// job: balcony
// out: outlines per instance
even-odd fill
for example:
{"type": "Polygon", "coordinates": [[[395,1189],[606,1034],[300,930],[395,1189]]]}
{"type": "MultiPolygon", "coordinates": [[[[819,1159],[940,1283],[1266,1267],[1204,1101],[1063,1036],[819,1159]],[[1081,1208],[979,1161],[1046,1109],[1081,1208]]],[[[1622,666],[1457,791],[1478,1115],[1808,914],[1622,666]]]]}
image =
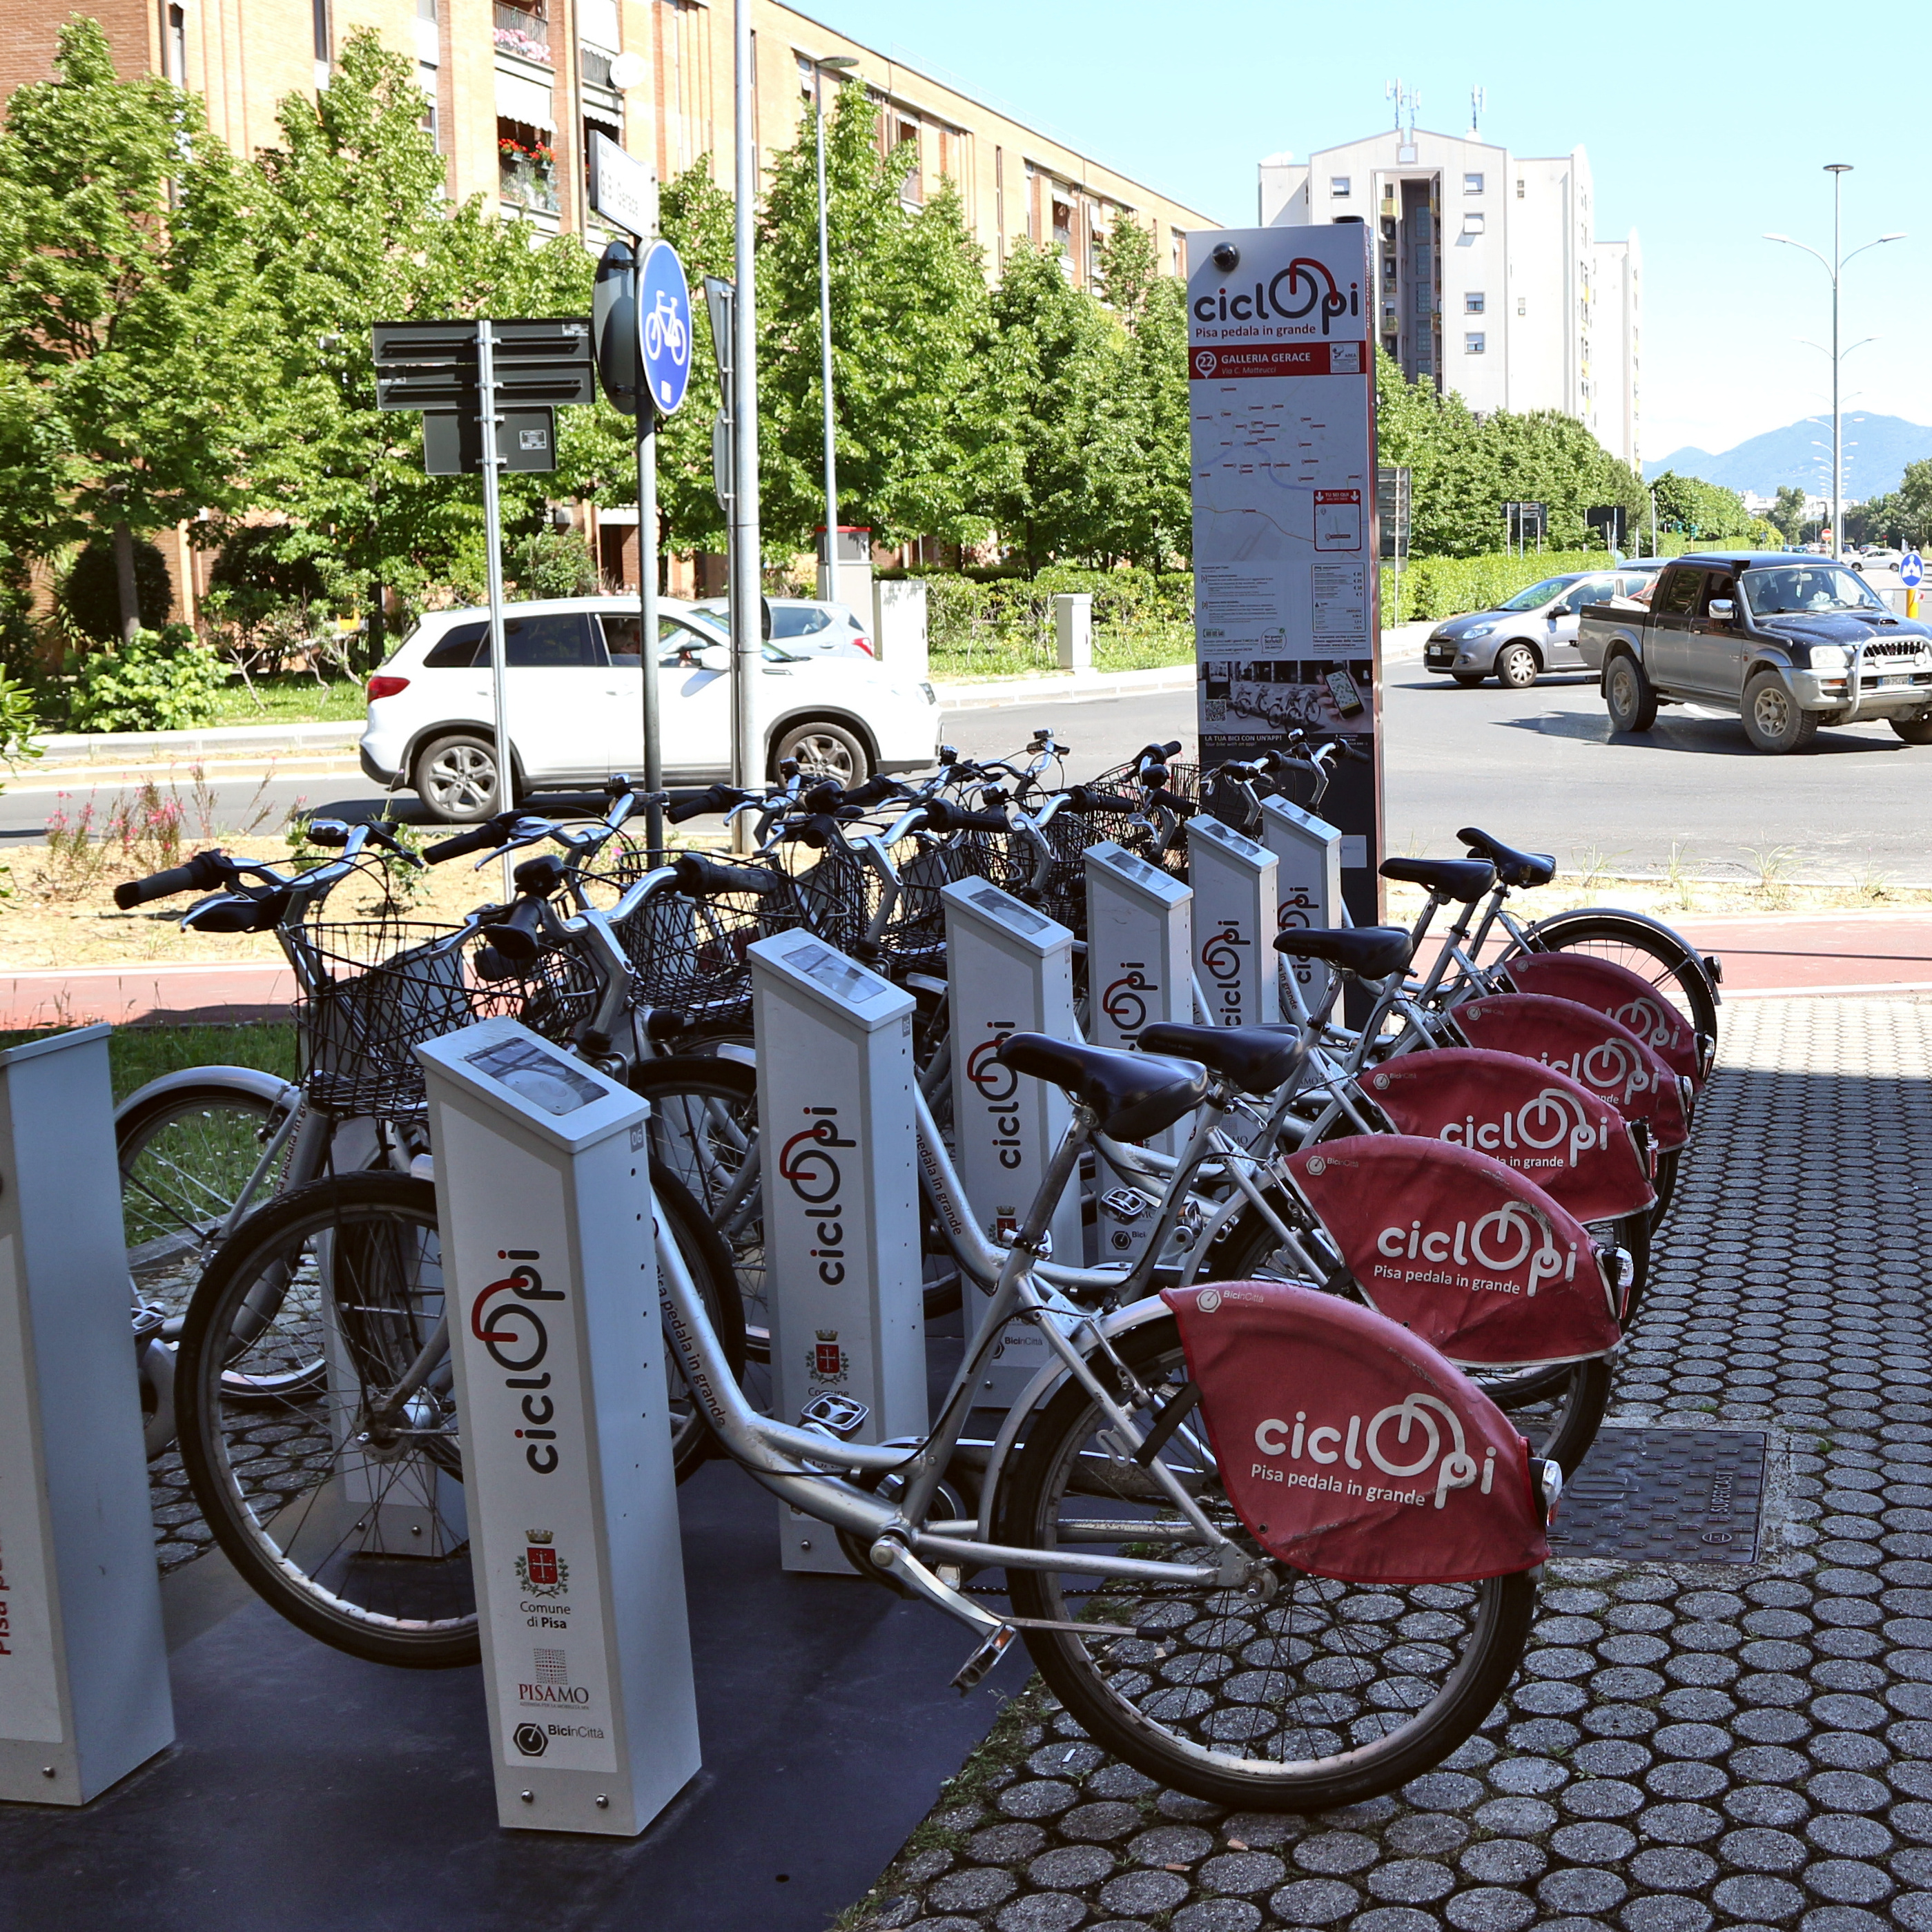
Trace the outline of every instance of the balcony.
{"type": "Polygon", "coordinates": [[[494,0],[493,38],[496,48],[546,68],[552,65],[548,21],[543,14],[503,3],[504,0],[494,0]]]}
{"type": "Polygon", "coordinates": [[[537,213],[556,214],[560,208],[556,166],[553,156],[506,148],[500,143],[500,194],[503,204],[537,213]]]}

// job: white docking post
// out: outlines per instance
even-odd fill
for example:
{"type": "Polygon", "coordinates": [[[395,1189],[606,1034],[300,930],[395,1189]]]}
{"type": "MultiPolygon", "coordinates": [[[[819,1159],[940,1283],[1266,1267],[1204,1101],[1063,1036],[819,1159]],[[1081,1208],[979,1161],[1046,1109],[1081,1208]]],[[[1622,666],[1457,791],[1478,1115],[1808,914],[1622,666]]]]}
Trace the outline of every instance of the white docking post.
{"type": "Polygon", "coordinates": [[[1206,1024],[1232,1027],[1273,1023],[1280,1018],[1278,962],[1273,943],[1277,928],[1277,859],[1268,849],[1202,812],[1188,821],[1190,883],[1194,895],[1192,922],[1195,968],[1207,1005],[1206,1024]]]}
{"type": "MultiPolygon", "coordinates": [[[[1277,898],[1280,929],[1330,929],[1350,924],[1341,884],[1342,834],[1338,828],[1283,798],[1268,797],[1262,801],[1263,842],[1278,859],[1277,898]]],[[[1297,996],[1304,1010],[1311,1012],[1328,996],[1328,968],[1318,962],[1282,958],[1284,991],[1292,982],[1293,993],[1283,1004],[1291,1009],[1297,996]]]]}

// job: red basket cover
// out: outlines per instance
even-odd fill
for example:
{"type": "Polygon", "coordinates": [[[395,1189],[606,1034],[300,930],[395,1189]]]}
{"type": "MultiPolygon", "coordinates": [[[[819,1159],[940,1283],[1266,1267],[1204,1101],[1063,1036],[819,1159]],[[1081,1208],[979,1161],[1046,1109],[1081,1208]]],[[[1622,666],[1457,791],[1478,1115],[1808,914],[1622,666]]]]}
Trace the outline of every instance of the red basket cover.
{"type": "Polygon", "coordinates": [[[1558,950],[1518,955],[1504,962],[1502,969],[1516,990],[1573,1000],[1620,1021],[1652,1048],[1671,1070],[1700,1089],[1702,1080],[1696,1031],[1690,1023],[1652,983],[1627,967],[1586,954],[1558,950]]]}
{"type": "Polygon", "coordinates": [[[1287,1159],[1302,1193],[1340,1248],[1355,1280],[1375,1307],[1459,1364],[1493,1367],[1580,1360],[1606,1354],[1620,1339],[1614,1301],[1587,1229],[1530,1180],[1489,1156],[1436,1139],[1377,1134],[1325,1142],[1287,1159]]]}
{"type": "Polygon", "coordinates": [[[1484,1153],[1527,1175],[1580,1222],[1609,1220],[1649,1209],[1656,1198],[1627,1123],[1616,1107],[1565,1073],[1518,1055],[1473,1048],[1418,1051],[1393,1058],[1364,1078],[1364,1088],[1401,1134],[1427,1137],[1484,1153]]]}
{"type": "Polygon", "coordinates": [[[1665,1152],[1684,1145],[1690,1137],[1686,1094],[1676,1073],[1628,1026],[1576,1001],[1535,993],[1484,995],[1451,1007],[1449,1016],[1471,1045],[1528,1058],[1563,1070],[1617,1107],[1626,1118],[1646,1120],[1657,1149],[1665,1152]]]}
{"type": "Polygon", "coordinates": [[[1455,1368],[1399,1326],[1371,1310],[1291,1283],[1242,1282],[1162,1292],[1177,1318],[1191,1377],[1202,1392],[1202,1414],[1232,1507],[1264,1549],[1304,1571],[1346,1581],[1402,1584],[1464,1582],[1517,1573],[1547,1560],[1546,1528],[1531,1486],[1527,1444],[1498,1408],[1455,1368]]]}

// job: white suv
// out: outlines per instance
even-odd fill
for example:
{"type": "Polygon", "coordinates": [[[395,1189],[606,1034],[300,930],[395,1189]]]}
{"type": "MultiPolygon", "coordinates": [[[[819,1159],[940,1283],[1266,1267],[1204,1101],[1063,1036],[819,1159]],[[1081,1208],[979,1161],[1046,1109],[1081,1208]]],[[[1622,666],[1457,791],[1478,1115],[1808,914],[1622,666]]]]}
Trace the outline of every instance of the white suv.
{"type": "MultiPolygon", "coordinates": [[[[641,772],[643,756],[638,610],[634,598],[585,598],[506,605],[507,702],[518,794],[601,784],[614,774],[641,772]]],[[[359,747],[364,773],[386,789],[412,786],[434,817],[458,824],[484,818],[494,808],[496,769],[486,611],[470,608],[428,615],[368,683],[368,724],[359,747]]],[[[940,714],[930,684],[900,680],[886,668],[854,656],[801,658],[778,644],[765,644],[757,703],[768,777],[786,758],[853,784],[874,773],[925,770],[935,761],[940,714]]],[[[668,598],[661,602],[657,658],[663,766],[667,782],[704,784],[730,775],[729,640],[715,622],[668,598]]]]}

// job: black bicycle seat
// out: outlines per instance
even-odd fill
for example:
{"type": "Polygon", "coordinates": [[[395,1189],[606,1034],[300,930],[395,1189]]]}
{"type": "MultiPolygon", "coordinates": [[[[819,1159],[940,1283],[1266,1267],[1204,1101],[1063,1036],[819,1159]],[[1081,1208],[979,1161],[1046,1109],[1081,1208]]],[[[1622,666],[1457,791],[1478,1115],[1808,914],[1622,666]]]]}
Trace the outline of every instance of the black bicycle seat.
{"type": "Polygon", "coordinates": [[[1142,1052],[1199,1061],[1249,1093],[1258,1095],[1272,1093],[1286,1082],[1294,1070],[1300,1046],[1298,1029],[1281,1030],[1246,1027],[1220,1028],[1160,1022],[1142,1029],[1136,1044],[1142,1052]]]}
{"type": "Polygon", "coordinates": [[[1379,868],[1382,877],[1392,880],[1420,884],[1442,899],[1472,902],[1493,889],[1496,881],[1496,868],[1486,860],[1430,860],[1397,857],[1384,860],[1379,868]]]}
{"type": "Polygon", "coordinates": [[[1316,959],[1367,979],[1381,979],[1406,968],[1413,952],[1411,937],[1407,930],[1396,926],[1327,929],[1289,929],[1278,934],[1274,942],[1276,950],[1290,956],[1316,959]]]}
{"type": "Polygon", "coordinates": [[[1492,862],[1502,884],[1513,887],[1527,888],[1546,884],[1554,878],[1556,868],[1553,856],[1517,850],[1478,828],[1469,827],[1460,830],[1456,836],[1470,850],[1492,862]]]}
{"type": "Polygon", "coordinates": [[[1007,1036],[998,1050],[1000,1061],[1017,1072],[1060,1085],[1098,1115],[1097,1130],[1114,1140],[1141,1141],[1171,1125],[1202,1103],[1208,1088],[1207,1070],[1197,1062],[1094,1048],[1036,1034],[1017,1033],[1007,1036]]]}

